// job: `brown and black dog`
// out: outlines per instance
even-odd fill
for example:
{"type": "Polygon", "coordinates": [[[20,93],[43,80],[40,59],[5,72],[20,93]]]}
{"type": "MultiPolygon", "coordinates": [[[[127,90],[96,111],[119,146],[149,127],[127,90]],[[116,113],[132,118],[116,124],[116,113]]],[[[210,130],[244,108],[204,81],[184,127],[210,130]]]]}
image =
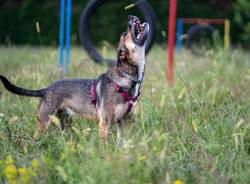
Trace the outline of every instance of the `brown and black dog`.
{"type": "Polygon", "coordinates": [[[126,32],[122,33],[118,49],[117,63],[116,66],[112,67],[105,73],[101,75],[96,79],[68,79],[58,81],[44,89],[38,90],[29,90],[17,87],[8,81],[4,76],[0,75],[0,79],[6,88],[13,93],[24,96],[39,97],[41,98],[38,108],[38,125],[39,130],[46,131],[48,128],[51,120],[50,115],[59,115],[59,119],[64,116],[60,116],[61,112],[73,112],[84,118],[99,121],[99,135],[102,140],[106,140],[111,123],[118,123],[117,138],[119,144],[122,144],[123,120],[132,115],[138,97],[139,97],[144,75],[145,65],[145,46],[149,29],[149,24],[145,23],[141,24],[138,18],[130,15],[128,18],[128,27],[126,32]]]}

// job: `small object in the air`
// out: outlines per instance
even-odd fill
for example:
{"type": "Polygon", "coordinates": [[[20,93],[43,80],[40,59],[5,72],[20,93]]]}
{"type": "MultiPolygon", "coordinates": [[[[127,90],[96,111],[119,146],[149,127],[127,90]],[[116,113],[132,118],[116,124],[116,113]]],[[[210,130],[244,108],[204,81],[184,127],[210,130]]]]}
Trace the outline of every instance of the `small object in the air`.
{"type": "Polygon", "coordinates": [[[134,4],[130,4],[128,5],[123,9],[127,10],[134,7],[136,5],[134,4]]]}
{"type": "Polygon", "coordinates": [[[39,22],[36,22],[36,29],[39,34],[40,32],[40,27],[39,22]]]}
{"type": "Polygon", "coordinates": [[[123,9],[127,10],[132,8],[136,6],[134,5],[136,5],[142,2],[144,0],[139,0],[136,2],[128,5],[123,9]]]}

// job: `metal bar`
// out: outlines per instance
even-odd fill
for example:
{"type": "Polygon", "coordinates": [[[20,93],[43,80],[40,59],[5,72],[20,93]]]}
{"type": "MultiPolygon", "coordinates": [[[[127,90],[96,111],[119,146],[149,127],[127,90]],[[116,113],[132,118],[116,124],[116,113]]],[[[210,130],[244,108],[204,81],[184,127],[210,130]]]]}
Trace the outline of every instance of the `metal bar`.
{"type": "Polygon", "coordinates": [[[183,22],[183,23],[188,24],[197,24],[202,23],[200,24],[204,23],[203,24],[205,23],[210,24],[224,24],[225,19],[220,19],[210,18],[212,19],[208,18],[182,18],[183,22]]]}
{"type": "Polygon", "coordinates": [[[71,24],[71,2],[72,4],[71,0],[67,0],[66,15],[66,62],[64,68],[65,66],[64,70],[65,68],[64,72],[65,74],[68,73],[68,69],[70,62],[70,40],[71,24]]]}
{"type": "Polygon", "coordinates": [[[174,53],[175,37],[175,33],[176,15],[176,0],[170,0],[169,13],[169,22],[168,39],[168,61],[166,71],[167,69],[166,75],[167,73],[167,79],[169,86],[172,86],[173,82],[173,65],[174,53]]]}
{"type": "Polygon", "coordinates": [[[230,45],[230,21],[227,19],[226,18],[224,25],[224,47],[225,49],[229,49],[230,45]]]}
{"type": "Polygon", "coordinates": [[[177,52],[181,52],[182,48],[182,41],[183,27],[183,23],[182,19],[178,18],[180,19],[177,19],[177,28],[176,35],[177,33],[176,38],[176,46],[177,52]]]}
{"type": "Polygon", "coordinates": [[[58,71],[58,75],[59,79],[62,79],[63,61],[63,57],[64,41],[64,20],[65,4],[65,0],[60,0],[60,30],[59,37],[60,41],[59,39],[60,44],[59,49],[59,60],[58,71]]]}

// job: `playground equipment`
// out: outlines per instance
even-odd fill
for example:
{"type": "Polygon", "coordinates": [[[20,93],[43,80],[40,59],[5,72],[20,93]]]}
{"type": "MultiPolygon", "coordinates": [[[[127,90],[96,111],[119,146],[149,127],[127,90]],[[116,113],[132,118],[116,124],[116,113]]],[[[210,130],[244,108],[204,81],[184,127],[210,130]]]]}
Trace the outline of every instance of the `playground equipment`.
{"type": "MultiPolygon", "coordinates": [[[[71,18],[71,0],[67,0],[67,3],[65,2],[66,0],[60,0],[60,34],[59,59],[58,72],[58,76],[61,80],[63,73],[68,73],[68,67],[70,63],[70,40],[71,18]],[[66,52],[64,56],[64,48],[66,48],[66,52]],[[65,20],[65,11],[66,13],[66,23],[65,20]],[[66,25],[66,34],[65,31],[65,23],[66,25]]],[[[111,65],[115,62],[110,59],[104,58],[96,49],[90,38],[89,29],[89,21],[96,11],[99,8],[105,3],[109,0],[91,0],[87,5],[83,11],[80,18],[80,23],[79,27],[80,39],[81,43],[86,51],[93,60],[97,63],[104,63],[104,61],[111,65]]],[[[144,17],[145,21],[149,23],[150,29],[146,46],[146,54],[149,51],[155,39],[156,22],[156,18],[153,10],[149,4],[146,0],[131,0],[134,5],[141,11],[144,17]]]]}
{"type": "Polygon", "coordinates": [[[224,25],[224,48],[227,49],[229,48],[230,44],[230,36],[229,38],[230,30],[230,21],[227,19],[213,19],[195,18],[179,18],[177,21],[177,30],[176,35],[177,33],[176,41],[177,51],[181,51],[183,43],[183,25],[186,24],[193,24],[193,26],[188,30],[186,34],[187,40],[187,47],[191,49],[192,39],[194,36],[202,32],[209,32],[211,35],[215,30],[216,32],[216,28],[212,25],[224,25]]]}
{"type": "MultiPolygon", "coordinates": [[[[89,31],[89,20],[100,6],[109,1],[110,0],[91,0],[87,5],[83,11],[81,15],[79,29],[80,35],[80,39],[81,43],[91,58],[97,63],[101,64],[105,62],[109,64],[113,64],[114,62],[112,59],[104,58],[96,49],[90,38],[89,31]]],[[[183,24],[197,24],[188,30],[188,34],[190,35],[194,34],[198,30],[207,30],[212,32],[216,29],[211,26],[211,24],[224,24],[224,47],[229,49],[230,40],[229,36],[230,28],[230,21],[227,19],[201,19],[183,18],[177,20],[177,49],[181,51],[182,45],[182,41],[181,36],[183,32],[183,24]]],[[[166,77],[169,85],[171,86],[173,82],[173,65],[174,57],[175,37],[176,15],[177,0],[169,0],[169,14],[168,37],[168,48],[167,52],[168,58],[166,69],[166,77]]],[[[156,18],[153,10],[149,4],[146,0],[131,0],[134,5],[140,10],[144,17],[145,21],[150,24],[150,30],[146,46],[146,54],[150,49],[155,39],[156,23],[156,18]]],[[[61,0],[60,38],[59,71],[59,77],[62,78],[63,63],[64,35],[64,25],[65,3],[66,0],[61,0]]],[[[65,73],[67,73],[70,60],[69,59],[70,40],[71,8],[71,0],[67,0],[67,8],[66,31],[66,61],[64,67],[65,73]]],[[[188,41],[189,45],[191,44],[191,40],[188,41]]],[[[190,40],[191,36],[189,36],[190,40]]]]}
{"type": "MultiPolygon", "coordinates": [[[[80,38],[81,43],[84,48],[91,58],[97,63],[105,63],[105,62],[111,65],[114,63],[113,59],[105,58],[96,50],[96,48],[90,38],[89,29],[90,19],[101,6],[106,3],[110,1],[108,0],[91,0],[87,5],[83,11],[81,15],[79,28],[80,38]]],[[[153,43],[155,38],[156,24],[156,18],[154,12],[149,3],[145,0],[131,0],[131,1],[138,9],[142,14],[144,18],[145,21],[149,23],[150,27],[150,29],[146,46],[146,54],[149,51],[153,43]]],[[[119,1],[115,2],[119,4],[119,1]]]]}
{"type": "MultiPolygon", "coordinates": [[[[182,42],[183,24],[197,24],[193,28],[191,27],[189,31],[188,31],[190,39],[191,39],[191,34],[195,34],[196,31],[201,29],[206,30],[213,32],[215,28],[212,27],[211,24],[214,25],[219,24],[224,24],[224,49],[228,49],[230,45],[230,21],[227,19],[205,19],[185,18],[181,18],[183,19],[178,19],[177,24],[177,41],[176,39],[177,45],[177,50],[181,50],[182,46],[182,42]]],[[[166,76],[169,86],[171,87],[173,83],[173,68],[174,56],[174,52],[175,42],[174,44],[175,37],[176,15],[177,4],[177,0],[170,0],[169,3],[169,10],[168,41],[167,59],[166,72],[166,76]]],[[[191,40],[188,40],[190,45],[191,44],[191,40]]]]}
{"type": "Polygon", "coordinates": [[[66,9],[65,8],[65,0],[60,0],[60,33],[59,37],[60,41],[59,52],[59,59],[58,72],[58,76],[61,80],[63,73],[63,69],[65,74],[66,73],[68,72],[68,66],[70,62],[70,40],[71,22],[71,0],[67,0],[66,9]],[[65,10],[66,12],[66,33],[65,30],[65,10]],[[66,46],[66,50],[65,59],[64,56],[64,49],[66,46]],[[65,43],[63,42],[65,41],[65,43]],[[63,45],[65,44],[65,46],[63,45]],[[65,40],[64,39],[65,37],[65,40]]]}
{"type": "Polygon", "coordinates": [[[178,0],[170,0],[169,9],[169,17],[168,34],[168,51],[167,49],[168,59],[166,69],[166,75],[169,86],[172,86],[173,82],[173,69],[174,51],[175,41],[175,37],[176,13],[176,9],[177,5],[176,1],[178,0]]]}

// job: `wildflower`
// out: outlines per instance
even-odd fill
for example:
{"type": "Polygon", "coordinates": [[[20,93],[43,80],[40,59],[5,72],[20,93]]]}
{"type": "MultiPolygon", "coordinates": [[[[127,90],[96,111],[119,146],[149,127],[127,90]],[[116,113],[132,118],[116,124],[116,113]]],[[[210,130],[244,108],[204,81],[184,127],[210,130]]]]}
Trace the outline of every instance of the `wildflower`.
{"type": "Polygon", "coordinates": [[[74,142],[71,140],[67,142],[67,146],[66,149],[70,152],[75,152],[75,149],[74,142]]]}
{"type": "Polygon", "coordinates": [[[146,159],[146,155],[142,155],[138,157],[138,160],[141,161],[146,159]]]}
{"type": "Polygon", "coordinates": [[[24,175],[26,175],[28,172],[26,168],[19,168],[18,171],[21,176],[24,175]]]}
{"type": "Polygon", "coordinates": [[[75,127],[72,127],[72,130],[78,135],[80,135],[80,131],[75,127]]]}
{"type": "Polygon", "coordinates": [[[60,126],[60,120],[54,115],[50,115],[49,117],[52,123],[53,123],[58,126],[60,126]]]}
{"type": "Polygon", "coordinates": [[[24,167],[18,169],[18,171],[20,176],[19,179],[24,183],[28,183],[30,180],[30,174],[28,169],[26,168],[22,168],[24,167]]]}
{"type": "Polygon", "coordinates": [[[36,170],[38,169],[39,165],[39,161],[36,159],[34,159],[31,164],[31,167],[36,170]]]}
{"type": "Polygon", "coordinates": [[[10,184],[13,179],[14,181],[17,175],[17,171],[15,166],[11,164],[12,165],[7,165],[4,170],[3,172],[6,177],[10,182],[10,184]]]}
{"type": "Polygon", "coordinates": [[[13,160],[11,156],[9,155],[8,155],[5,160],[5,164],[8,165],[9,165],[13,164],[13,160]]]}
{"type": "Polygon", "coordinates": [[[82,131],[82,132],[87,135],[90,133],[91,129],[92,128],[87,128],[82,131]]]}
{"type": "Polygon", "coordinates": [[[184,182],[178,179],[174,181],[174,184],[184,184],[184,182]]]}

